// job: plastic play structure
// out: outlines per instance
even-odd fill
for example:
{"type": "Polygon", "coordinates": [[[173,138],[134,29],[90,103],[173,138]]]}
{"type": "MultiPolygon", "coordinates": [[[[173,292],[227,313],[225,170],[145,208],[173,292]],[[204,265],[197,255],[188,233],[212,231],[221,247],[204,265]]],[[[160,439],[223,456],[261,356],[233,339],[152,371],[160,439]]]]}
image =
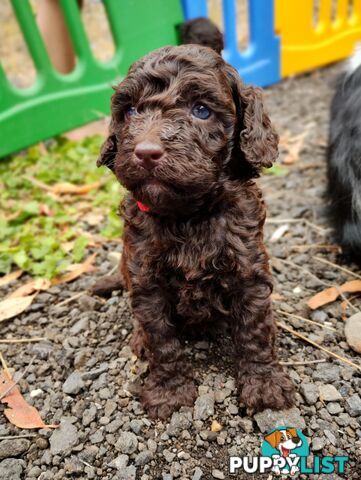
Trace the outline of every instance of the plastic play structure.
{"type": "MultiPolygon", "coordinates": [[[[76,0],[60,0],[63,11],[77,56],[77,65],[73,72],[65,75],[58,73],[52,66],[33,14],[29,0],[11,0],[12,7],[35,67],[37,75],[35,83],[30,88],[17,88],[9,81],[0,64],[0,158],[42,140],[89,122],[109,113],[111,86],[122,78],[133,61],[150,51],[161,46],[177,43],[177,27],[183,20],[208,15],[208,0],[103,0],[115,47],[115,56],[109,62],[101,62],[94,58],[83,24],[76,0]]],[[[248,45],[244,50],[240,50],[237,36],[240,22],[237,16],[236,0],[221,0],[225,43],[224,58],[237,68],[245,82],[265,86],[275,83],[283,77],[303,72],[347,57],[351,54],[356,42],[361,40],[361,0],[248,0],[248,22],[249,38],[248,45]]]]}

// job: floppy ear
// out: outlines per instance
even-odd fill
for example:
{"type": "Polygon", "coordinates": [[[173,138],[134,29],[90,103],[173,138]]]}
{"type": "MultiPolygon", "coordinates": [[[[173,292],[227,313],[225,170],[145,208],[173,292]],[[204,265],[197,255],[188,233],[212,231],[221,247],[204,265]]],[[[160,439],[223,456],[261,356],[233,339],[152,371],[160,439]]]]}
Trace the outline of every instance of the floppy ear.
{"type": "Polygon", "coordinates": [[[280,438],[281,434],[279,431],[274,431],[274,432],[266,436],[265,439],[272,447],[273,448],[277,448],[280,442],[280,438]]]}
{"type": "Polygon", "coordinates": [[[110,125],[110,131],[109,135],[101,147],[100,154],[97,160],[97,168],[103,165],[107,166],[110,170],[114,171],[114,161],[117,151],[117,143],[116,134],[112,133],[112,129],[110,125]]]}
{"type": "Polygon", "coordinates": [[[258,170],[263,167],[267,168],[271,167],[273,163],[278,157],[278,142],[279,138],[271,123],[269,116],[264,109],[262,92],[259,88],[251,87],[244,87],[241,91],[241,105],[243,113],[241,132],[240,133],[240,147],[247,161],[258,170]]]}
{"type": "Polygon", "coordinates": [[[239,148],[243,154],[244,158],[254,172],[258,173],[263,167],[270,168],[278,156],[278,146],[279,136],[272,125],[269,117],[264,108],[262,90],[256,87],[248,86],[244,85],[239,76],[237,71],[231,66],[227,66],[227,75],[230,82],[234,100],[240,124],[238,127],[239,137],[239,148]]]}
{"type": "Polygon", "coordinates": [[[297,428],[288,428],[287,430],[290,434],[293,437],[297,437],[298,435],[296,429],[297,428]]]}

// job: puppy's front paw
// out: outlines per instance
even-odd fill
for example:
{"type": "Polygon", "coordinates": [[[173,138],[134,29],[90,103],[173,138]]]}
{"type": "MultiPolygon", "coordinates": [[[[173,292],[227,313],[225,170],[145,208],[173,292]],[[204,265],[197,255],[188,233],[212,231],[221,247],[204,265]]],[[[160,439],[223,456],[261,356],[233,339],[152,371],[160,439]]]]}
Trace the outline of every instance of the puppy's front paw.
{"type": "Polygon", "coordinates": [[[143,388],[141,396],[143,406],[151,418],[155,418],[166,419],[175,411],[184,406],[193,406],[197,393],[194,383],[185,378],[183,382],[181,378],[177,378],[177,385],[174,387],[174,378],[166,384],[155,383],[154,380],[148,378],[143,388]]]}
{"type": "Polygon", "coordinates": [[[282,369],[280,365],[276,364],[270,365],[252,364],[246,369],[249,371],[238,378],[238,384],[241,402],[245,404],[250,409],[257,411],[261,411],[267,408],[275,410],[281,410],[289,408],[293,406],[295,397],[294,390],[294,386],[288,375],[282,369]]]}

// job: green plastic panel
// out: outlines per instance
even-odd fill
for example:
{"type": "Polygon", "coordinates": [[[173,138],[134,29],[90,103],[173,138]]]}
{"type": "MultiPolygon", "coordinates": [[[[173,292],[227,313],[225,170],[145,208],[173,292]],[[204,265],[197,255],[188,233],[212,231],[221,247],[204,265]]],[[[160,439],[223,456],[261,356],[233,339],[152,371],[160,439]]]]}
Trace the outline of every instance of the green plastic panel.
{"type": "Polygon", "coordinates": [[[97,119],[109,113],[112,87],[125,76],[128,68],[135,60],[156,48],[177,43],[176,25],[183,21],[181,2],[177,0],[103,0],[115,45],[115,54],[109,62],[100,62],[93,56],[78,7],[76,0],[61,0],[61,4],[78,60],[74,71],[66,75],[58,73],[53,67],[50,61],[28,0],[11,0],[16,17],[37,71],[36,82],[30,88],[17,88],[9,82],[0,64],[0,158],[30,145],[97,119]]]}

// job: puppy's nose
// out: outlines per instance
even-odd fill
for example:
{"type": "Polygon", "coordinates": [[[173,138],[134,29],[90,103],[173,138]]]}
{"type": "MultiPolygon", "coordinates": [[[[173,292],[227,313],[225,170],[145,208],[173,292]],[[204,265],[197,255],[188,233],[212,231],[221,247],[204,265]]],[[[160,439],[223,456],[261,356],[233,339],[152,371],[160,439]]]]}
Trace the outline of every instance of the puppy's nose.
{"type": "Polygon", "coordinates": [[[137,144],[134,151],[136,157],[140,165],[145,168],[149,170],[153,169],[159,162],[162,157],[164,153],[164,149],[160,144],[148,142],[142,142],[137,144]]]}

